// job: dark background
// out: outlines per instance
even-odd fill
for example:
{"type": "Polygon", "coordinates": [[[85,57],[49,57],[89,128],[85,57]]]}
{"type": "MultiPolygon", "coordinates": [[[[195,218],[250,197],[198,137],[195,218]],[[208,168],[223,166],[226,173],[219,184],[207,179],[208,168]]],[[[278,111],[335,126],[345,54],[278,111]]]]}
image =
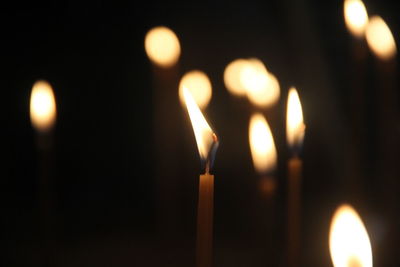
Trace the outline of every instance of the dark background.
{"type": "MultiPolygon", "coordinates": [[[[288,88],[293,85],[298,87],[307,127],[302,157],[304,162],[302,215],[301,266],[331,266],[328,245],[329,224],[333,212],[340,203],[349,202],[359,211],[370,235],[375,266],[400,266],[397,250],[399,239],[399,172],[398,161],[400,124],[398,114],[397,69],[387,72],[398,61],[382,64],[375,59],[363,42],[355,42],[345,27],[341,1],[300,0],[296,1],[202,1],[182,3],[150,0],[138,2],[96,1],[47,1],[17,2],[3,6],[0,13],[2,80],[2,171],[0,187],[2,266],[194,266],[198,176],[201,170],[193,133],[185,111],[177,101],[177,81],[187,70],[200,69],[209,74],[213,87],[213,97],[205,113],[220,138],[220,145],[215,164],[214,266],[286,266],[286,166],[289,155],[285,139],[285,109],[288,88]],[[274,216],[266,213],[257,191],[258,178],[251,163],[247,133],[250,114],[254,110],[245,99],[236,99],[229,94],[223,85],[223,71],[228,62],[240,57],[259,57],[280,82],[282,98],[276,107],[264,111],[271,125],[278,151],[277,190],[274,216]],[[55,91],[58,111],[53,150],[49,152],[38,152],[36,136],[29,119],[29,97],[33,83],[39,79],[48,79],[55,91]],[[144,51],[144,36],[149,29],[159,25],[166,25],[175,31],[181,41],[182,53],[179,65],[173,72],[163,71],[151,65],[144,51]],[[46,153],[51,153],[47,186],[49,203],[45,217],[41,209],[41,165],[46,153]],[[158,114],[158,90],[166,90],[171,112],[158,114]],[[273,236],[267,234],[266,225],[273,228],[273,236]]],[[[380,14],[389,25],[398,44],[400,3],[396,1],[365,1],[369,15],[380,14]]]]}

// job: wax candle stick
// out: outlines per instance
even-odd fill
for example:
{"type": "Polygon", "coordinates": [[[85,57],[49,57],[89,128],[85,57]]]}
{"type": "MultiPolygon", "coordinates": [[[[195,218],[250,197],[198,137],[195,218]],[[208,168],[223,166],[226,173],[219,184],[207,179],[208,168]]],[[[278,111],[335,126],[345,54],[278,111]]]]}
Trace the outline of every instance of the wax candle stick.
{"type": "Polygon", "coordinates": [[[299,261],[300,259],[300,239],[301,217],[301,204],[302,164],[300,157],[301,148],[304,136],[305,128],[300,100],[297,92],[295,88],[290,88],[288,96],[286,129],[288,146],[289,144],[291,151],[291,157],[288,163],[288,223],[287,222],[288,230],[288,266],[292,267],[301,265],[299,261]]]}
{"type": "Polygon", "coordinates": [[[198,208],[197,215],[197,230],[196,259],[198,267],[207,266],[212,266],[213,228],[213,210],[214,188],[214,176],[208,173],[204,173],[206,174],[200,175],[199,184],[198,208]]]}
{"type": "Polygon", "coordinates": [[[183,95],[194,132],[200,156],[204,165],[204,174],[200,175],[199,186],[198,211],[197,216],[197,233],[196,256],[196,267],[208,267],[212,266],[213,228],[213,210],[214,188],[214,175],[210,174],[218,144],[217,136],[215,134],[204,117],[192,96],[187,88],[183,88],[183,95]]]}

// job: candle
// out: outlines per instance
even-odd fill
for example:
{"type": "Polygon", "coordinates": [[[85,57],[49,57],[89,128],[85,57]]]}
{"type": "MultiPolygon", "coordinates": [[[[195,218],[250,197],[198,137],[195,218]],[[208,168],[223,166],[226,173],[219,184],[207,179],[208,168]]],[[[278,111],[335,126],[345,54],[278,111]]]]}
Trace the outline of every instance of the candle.
{"type": "Polygon", "coordinates": [[[364,169],[360,166],[365,164],[365,155],[367,155],[366,146],[368,133],[365,130],[367,125],[367,121],[365,115],[367,106],[366,73],[368,51],[365,39],[365,31],[369,20],[367,10],[364,4],[361,0],[344,0],[344,18],[346,26],[351,36],[351,43],[350,56],[351,60],[347,73],[350,83],[347,89],[349,102],[348,103],[348,108],[350,112],[349,117],[350,118],[348,128],[350,129],[351,145],[348,153],[351,153],[350,160],[348,164],[351,171],[348,181],[349,186],[353,195],[363,187],[357,179],[368,174],[362,173],[364,169]]]}
{"type": "Polygon", "coordinates": [[[179,183],[179,168],[178,164],[179,160],[171,160],[170,153],[174,153],[179,157],[182,153],[177,152],[180,148],[180,139],[179,132],[174,131],[181,125],[181,113],[179,100],[176,98],[179,79],[179,60],[181,52],[181,48],[179,40],[176,34],[171,29],[164,26],[158,26],[149,30],[145,36],[144,45],[146,53],[151,63],[153,88],[152,94],[154,111],[153,112],[153,145],[152,147],[155,161],[154,172],[156,188],[155,196],[157,197],[156,206],[156,215],[157,229],[161,234],[169,236],[175,236],[177,231],[181,228],[178,220],[182,217],[179,213],[179,193],[174,185],[179,183]]]}
{"type": "Polygon", "coordinates": [[[289,91],[288,97],[287,110],[286,133],[288,145],[290,146],[292,154],[289,160],[288,165],[288,225],[288,266],[299,266],[300,246],[300,235],[301,213],[301,203],[302,161],[299,156],[305,132],[305,128],[300,100],[296,89],[292,87],[289,91]]]}
{"type": "Polygon", "coordinates": [[[379,16],[371,17],[366,30],[366,39],[369,47],[374,56],[375,60],[374,64],[376,77],[374,87],[373,112],[376,123],[371,131],[375,131],[375,151],[372,163],[375,168],[368,172],[380,175],[372,178],[371,182],[376,183],[372,187],[377,189],[382,196],[382,205],[379,209],[382,216],[387,218],[390,231],[382,242],[386,248],[384,252],[378,255],[384,259],[388,259],[387,255],[394,253],[397,245],[397,241],[393,236],[399,236],[398,226],[400,222],[397,215],[398,211],[398,207],[396,199],[398,199],[398,183],[396,178],[400,174],[398,166],[398,152],[400,149],[400,141],[397,128],[399,115],[399,103],[397,61],[397,49],[395,40],[389,27],[385,21],[379,16]]]}
{"type": "Polygon", "coordinates": [[[40,223],[40,236],[42,240],[44,248],[43,260],[46,261],[46,265],[52,265],[51,261],[54,254],[53,233],[54,223],[52,215],[55,199],[52,175],[53,149],[53,131],[56,120],[56,105],[54,93],[50,84],[46,81],[41,80],[34,83],[32,90],[30,100],[30,117],[32,125],[36,133],[36,140],[38,152],[38,177],[40,223]]]}
{"type": "Polygon", "coordinates": [[[373,267],[372,251],[369,236],[362,220],[353,207],[347,204],[343,204],[337,208],[333,216],[331,223],[329,237],[329,248],[331,257],[334,267],[373,267]]]}
{"type": "MultiPolygon", "coordinates": [[[[252,159],[255,168],[260,177],[258,189],[262,199],[261,210],[256,209],[256,212],[266,215],[266,221],[261,222],[266,229],[266,236],[260,238],[266,238],[268,263],[272,266],[276,265],[275,249],[276,245],[276,233],[275,228],[277,227],[276,222],[275,209],[274,202],[275,204],[276,181],[274,174],[277,162],[277,154],[275,145],[271,131],[267,121],[261,113],[256,113],[251,116],[249,127],[249,140],[252,159]]],[[[265,218],[262,215],[261,218],[265,218]]]]}
{"type": "Polygon", "coordinates": [[[275,170],[277,162],[277,154],[274,141],[272,135],[270,128],[264,116],[260,113],[256,113],[251,116],[249,127],[249,140],[252,158],[254,166],[261,178],[260,183],[260,187],[261,191],[265,196],[269,198],[273,196],[275,189],[275,184],[276,182],[274,178],[273,173],[275,170]]]}
{"type": "Polygon", "coordinates": [[[204,117],[192,96],[187,88],[183,88],[183,94],[190,119],[191,120],[199,153],[204,167],[204,174],[200,175],[199,186],[199,192],[197,216],[197,233],[196,256],[196,263],[197,267],[208,267],[212,266],[213,227],[213,208],[214,186],[214,175],[210,174],[213,163],[216,150],[218,145],[218,141],[215,134],[204,117]]]}
{"type": "Polygon", "coordinates": [[[56,119],[56,104],[53,90],[50,84],[45,81],[41,80],[34,83],[32,90],[30,100],[30,117],[32,125],[36,133],[36,139],[39,156],[39,163],[40,179],[39,184],[42,210],[44,216],[47,216],[51,202],[49,198],[50,191],[50,171],[52,158],[53,138],[53,130],[56,119]]]}

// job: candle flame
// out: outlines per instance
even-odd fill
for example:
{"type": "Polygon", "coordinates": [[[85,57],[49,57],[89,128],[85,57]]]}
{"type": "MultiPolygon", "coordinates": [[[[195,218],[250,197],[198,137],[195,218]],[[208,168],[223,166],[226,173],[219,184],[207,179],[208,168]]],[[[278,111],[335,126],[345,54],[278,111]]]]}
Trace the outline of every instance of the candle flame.
{"type": "Polygon", "coordinates": [[[288,97],[287,110],[287,116],[286,127],[287,141],[289,145],[293,148],[301,146],[304,138],[305,130],[305,126],[303,122],[303,114],[300,100],[296,89],[293,86],[289,91],[288,97]]]}
{"type": "Polygon", "coordinates": [[[334,267],[372,267],[372,249],[367,231],[361,219],[355,210],[350,205],[344,204],[339,207],[334,214],[331,224],[329,242],[330,252],[334,267]]]}
{"type": "Polygon", "coordinates": [[[258,59],[252,58],[250,59],[237,59],[228,64],[224,72],[224,83],[229,92],[237,96],[247,96],[250,102],[255,105],[261,107],[268,107],[274,104],[279,100],[280,94],[280,88],[278,80],[272,73],[268,72],[264,64],[258,59]]]}
{"type": "Polygon", "coordinates": [[[354,36],[359,38],[363,37],[368,21],[368,14],[366,8],[364,4],[361,0],[345,0],[344,3],[344,12],[345,22],[348,29],[354,36]]]}
{"type": "Polygon", "coordinates": [[[31,122],[33,126],[37,131],[41,132],[45,132],[50,131],[53,127],[55,123],[56,117],[56,105],[54,93],[52,88],[50,84],[46,81],[40,80],[35,83],[32,89],[30,101],[30,114],[31,122]]]}
{"type": "Polygon", "coordinates": [[[279,84],[275,76],[268,72],[264,64],[259,60],[254,58],[249,60],[249,64],[244,67],[240,74],[240,80],[242,84],[246,91],[249,101],[255,105],[261,107],[268,107],[274,104],[279,100],[280,94],[280,89],[279,84]]]}
{"type": "Polygon", "coordinates": [[[383,60],[387,60],[393,58],[397,54],[397,50],[394,38],[390,29],[383,19],[379,16],[375,16],[370,19],[366,31],[366,39],[369,46],[373,53],[379,58],[383,60]]]}
{"type": "Polygon", "coordinates": [[[183,92],[184,97],[187,108],[194,132],[197,145],[200,156],[202,160],[206,162],[206,172],[210,164],[212,164],[213,158],[218,141],[215,134],[204,117],[191,94],[188,89],[184,87],[183,92]]]}
{"type": "Polygon", "coordinates": [[[238,96],[244,96],[246,95],[246,91],[240,79],[242,71],[250,64],[248,60],[244,59],[236,59],[227,65],[224,72],[224,82],[226,87],[231,94],[238,96]]]}
{"type": "Polygon", "coordinates": [[[212,96],[212,88],[210,80],[207,75],[203,72],[198,70],[192,70],[194,71],[187,72],[182,78],[180,82],[179,89],[179,94],[181,102],[184,103],[185,101],[183,94],[183,88],[187,88],[190,92],[192,96],[195,100],[197,105],[202,109],[206,108],[209,103],[212,96]]]}
{"type": "Polygon", "coordinates": [[[179,58],[181,51],[179,40],[175,33],[170,29],[166,27],[162,26],[158,26],[148,31],[145,38],[145,49],[148,56],[152,62],[162,67],[167,68],[175,65],[179,58]]]}
{"type": "Polygon", "coordinates": [[[249,126],[249,140],[253,162],[256,169],[259,173],[264,174],[272,171],[275,169],[277,160],[277,154],[275,145],[271,131],[269,126],[264,116],[260,112],[252,115],[249,126]]]}

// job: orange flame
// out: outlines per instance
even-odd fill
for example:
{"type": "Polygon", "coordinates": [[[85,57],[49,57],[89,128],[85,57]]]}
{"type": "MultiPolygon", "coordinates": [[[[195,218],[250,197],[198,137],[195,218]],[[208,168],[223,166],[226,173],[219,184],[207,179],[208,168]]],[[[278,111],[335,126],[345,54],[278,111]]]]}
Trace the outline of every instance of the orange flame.
{"type": "Polygon", "coordinates": [[[35,83],[32,89],[30,101],[30,114],[31,122],[33,126],[37,131],[42,132],[46,132],[52,129],[55,123],[56,117],[56,105],[54,93],[52,88],[48,82],[40,80],[35,83]]]}
{"type": "Polygon", "coordinates": [[[269,126],[264,116],[259,113],[255,113],[257,114],[253,114],[250,120],[249,131],[249,139],[252,157],[254,165],[256,169],[259,173],[264,174],[271,171],[275,169],[277,160],[277,154],[272,134],[269,126]]]}
{"type": "Polygon", "coordinates": [[[368,14],[366,8],[364,4],[361,0],[345,0],[344,3],[344,12],[345,22],[348,29],[353,35],[359,38],[361,38],[364,34],[368,21],[368,14]]]}
{"type": "Polygon", "coordinates": [[[300,100],[296,89],[294,87],[290,88],[288,96],[287,111],[286,131],[288,144],[293,148],[301,145],[303,141],[305,132],[305,126],[303,122],[303,114],[300,100]]]}
{"type": "Polygon", "coordinates": [[[146,34],[145,41],[145,49],[147,54],[151,61],[160,66],[167,68],[175,65],[179,58],[181,51],[179,40],[175,33],[170,29],[163,26],[159,26],[152,29],[146,34]]]}
{"type": "Polygon", "coordinates": [[[194,71],[187,72],[182,78],[180,82],[179,89],[179,95],[181,102],[185,103],[183,92],[183,88],[187,88],[195,100],[198,106],[202,109],[206,108],[210,101],[212,96],[212,88],[210,80],[207,75],[203,72],[198,70],[192,70],[194,71]]]}
{"type": "Polygon", "coordinates": [[[370,19],[366,31],[366,38],[368,45],[374,54],[379,58],[383,60],[388,60],[392,58],[397,54],[397,50],[396,46],[395,41],[389,27],[382,18],[378,16],[375,16],[370,19]]]}
{"type": "Polygon", "coordinates": [[[209,159],[209,155],[216,141],[216,136],[206,120],[200,110],[194,99],[187,88],[183,87],[183,93],[184,97],[187,108],[194,132],[197,145],[201,159],[205,161],[209,159]]]}
{"type": "Polygon", "coordinates": [[[340,206],[335,212],[331,223],[329,241],[330,252],[334,267],[347,267],[351,266],[366,267],[372,267],[372,249],[367,231],[360,217],[354,209],[349,205],[344,204],[340,206]]]}

